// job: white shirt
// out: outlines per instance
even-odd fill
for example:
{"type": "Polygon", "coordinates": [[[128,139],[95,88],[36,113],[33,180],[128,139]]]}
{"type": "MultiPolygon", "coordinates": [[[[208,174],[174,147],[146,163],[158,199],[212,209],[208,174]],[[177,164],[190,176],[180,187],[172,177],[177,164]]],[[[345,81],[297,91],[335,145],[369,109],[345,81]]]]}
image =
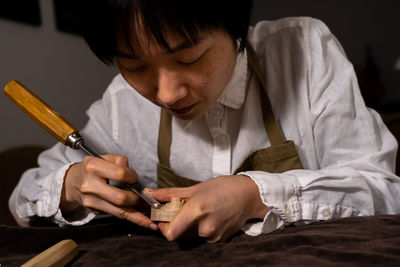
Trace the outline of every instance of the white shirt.
{"type": "MultiPolygon", "coordinates": [[[[319,220],[359,215],[391,214],[400,212],[400,178],[394,174],[394,168],[397,144],[377,113],[366,107],[361,96],[354,71],[339,43],[322,22],[308,18],[288,18],[277,21],[266,21],[258,23],[250,32],[249,39],[259,57],[272,107],[286,139],[294,140],[305,170],[293,170],[281,174],[256,171],[243,172],[258,185],[262,201],[270,210],[262,222],[248,224],[243,229],[247,234],[254,235],[271,232],[291,223],[301,224],[319,220]]],[[[218,100],[202,118],[189,122],[173,119],[172,124],[171,167],[180,175],[201,181],[217,176],[232,174],[247,156],[256,150],[270,146],[263,123],[259,94],[259,84],[253,72],[248,69],[246,53],[239,54],[232,79],[218,100]]],[[[89,121],[81,133],[92,148],[100,154],[112,153],[126,155],[132,168],[137,171],[144,186],[156,187],[157,142],[160,116],[160,108],[143,98],[118,75],[114,79],[100,100],[94,103],[88,111],[89,121]]],[[[39,156],[40,167],[26,172],[11,196],[9,204],[13,214],[21,225],[27,225],[30,216],[35,215],[49,217],[60,225],[81,225],[91,220],[95,216],[88,209],[66,220],[58,208],[64,174],[71,164],[82,159],[83,153],[58,144],[39,156]]]]}

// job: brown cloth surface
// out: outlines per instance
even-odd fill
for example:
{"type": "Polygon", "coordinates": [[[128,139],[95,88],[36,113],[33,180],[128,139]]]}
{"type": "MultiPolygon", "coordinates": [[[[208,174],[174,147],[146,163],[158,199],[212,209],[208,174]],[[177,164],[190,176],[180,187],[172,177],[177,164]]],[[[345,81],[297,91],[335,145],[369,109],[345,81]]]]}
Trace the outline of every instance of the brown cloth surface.
{"type": "Polygon", "coordinates": [[[400,266],[400,215],[381,215],[367,217],[354,217],[315,223],[310,225],[294,227],[290,226],[271,234],[253,237],[242,234],[238,234],[229,241],[214,244],[210,244],[199,239],[195,240],[184,240],[177,242],[168,242],[157,232],[143,229],[127,222],[111,218],[92,224],[80,227],[67,228],[47,227],[36,227],[24,228],[8,226],[0,226],[0,266],[18,266],[27,261],[42,251],[64,239],[72,239],[78,243],[80,252],[78,256],[68,266],[235,266],[239,265],[252,266],[270,265],[277,266],[400,266]]]}

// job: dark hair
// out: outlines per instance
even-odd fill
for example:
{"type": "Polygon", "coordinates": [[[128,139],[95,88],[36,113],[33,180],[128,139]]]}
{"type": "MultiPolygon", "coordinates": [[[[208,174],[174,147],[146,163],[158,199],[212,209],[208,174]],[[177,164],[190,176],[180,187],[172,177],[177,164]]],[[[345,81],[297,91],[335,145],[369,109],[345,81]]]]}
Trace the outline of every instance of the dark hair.
{"type": "Polygon", "coordinates": [[[117,51],[117,37],[121,37],[130,46],[130,32],[135,28],[134,24],[139,21],[145,25],[147,35],[154,38],[160,46],[168,50],[170,49],[165,37],[165,31],[173,29],[178,35],[194,43],[199,41],[199,31],[210,31],[221,28],[227,31],[234,41],[240,40],[238,50],[243,51],[246,42],[252,5],[252,0],[82,0],[81,12],[82,34],[89,47],[100,60],[107,64],[112,64],[117,51]]]}

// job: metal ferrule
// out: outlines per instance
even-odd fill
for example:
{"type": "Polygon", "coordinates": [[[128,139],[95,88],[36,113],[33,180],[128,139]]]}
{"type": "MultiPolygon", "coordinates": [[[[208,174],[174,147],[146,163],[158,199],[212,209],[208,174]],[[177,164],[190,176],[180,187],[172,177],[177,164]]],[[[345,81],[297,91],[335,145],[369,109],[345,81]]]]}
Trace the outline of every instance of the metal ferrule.
{"type": "Polygon", "coordinates": [[[75,150],[81,149],[79,143],[83,141],[83,137],[80,135],[78,131],[76,131],[68,136],[66,141],[65,144],[66,145],[70,147],[75,150]]]}

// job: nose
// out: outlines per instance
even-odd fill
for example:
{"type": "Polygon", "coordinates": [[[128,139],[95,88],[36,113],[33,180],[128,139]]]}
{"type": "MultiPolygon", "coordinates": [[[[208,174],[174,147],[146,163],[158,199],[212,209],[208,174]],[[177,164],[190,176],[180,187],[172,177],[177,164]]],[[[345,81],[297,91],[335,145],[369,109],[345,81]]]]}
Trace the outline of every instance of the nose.
{"type": "Polygon", "coordinates": [[[163,69],[158,72],[157,97],[161,104],[168,106],[172,106],[176,103],[183,99],[187,96],[188,92],[187,86],[183,83],[181,74],[175,71],[171,70],[163,69]]]}

